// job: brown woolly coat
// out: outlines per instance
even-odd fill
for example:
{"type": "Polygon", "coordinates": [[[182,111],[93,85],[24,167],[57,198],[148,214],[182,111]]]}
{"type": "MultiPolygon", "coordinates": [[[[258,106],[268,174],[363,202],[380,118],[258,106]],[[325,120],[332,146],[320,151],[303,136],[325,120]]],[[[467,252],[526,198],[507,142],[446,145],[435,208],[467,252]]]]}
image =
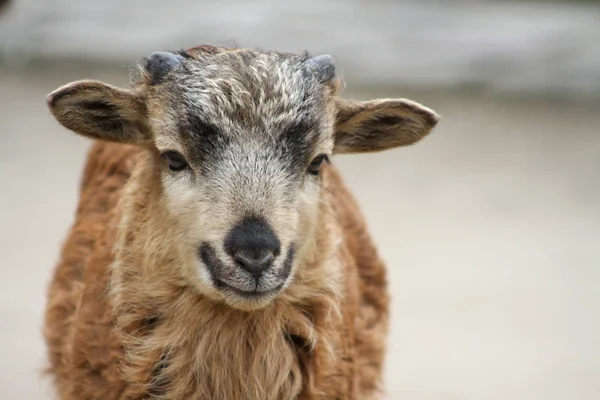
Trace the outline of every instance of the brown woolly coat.
{"type": "MultiPolygon", "coordinates": [[[[317,291],[305,297],[284,293],[266,308],[251,312],[235,310],[202,297],[189,287],[170,276],[158,275],[141,264],[134,236],[144,233],[142,223],[134,218],[124,233],[117,229],[124,207],[143,209],[148,205],[133,201],[122,203],[125,185],[137,163],[143,162],[145,150],[126,145],[96,142],[90,151],[81,186],[80,200],[75,221],[64,247],[50,287],[45,322],[45,336],[49,350],[50,367],[60,399],[224,399],[373,399],[381,396],[381,377],[388,323],[388,300],[385,269],[373,245],[356,203],[333,166],[324,168],[325,199],[318,238],[334,231],[341,241],[334,255],[340,267],[343,283],[338,292],[317,291]],[[118,250],[132,261],[128,268],[112,266],[118,250]],[[125,250],[114,245],[122,234],[125,250]]],[[[306,288],[311,286],[310,275],[296,277],[306,288]]],[[[131,183],[126,191],[144,190],[131,183]]],[[[316,257],[312,263],[326,262],[316,257]]]]}

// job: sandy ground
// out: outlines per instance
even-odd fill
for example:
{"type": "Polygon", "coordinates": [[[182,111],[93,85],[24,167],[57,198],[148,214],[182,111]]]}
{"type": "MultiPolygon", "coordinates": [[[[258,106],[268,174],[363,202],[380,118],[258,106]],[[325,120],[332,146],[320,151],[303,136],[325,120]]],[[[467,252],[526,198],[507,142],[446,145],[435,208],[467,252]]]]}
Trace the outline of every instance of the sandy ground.
{"type": "MultiPolygon", "coordinates": [[[[484,97],[400,92],[434,108],[445,117],[434,134],[417,146],[375,155],[340,157],[336,159],[361,203],[384,258],[389,262],[393,309],[387,384],[390,399],[439,400],[598,400],[600,396],[600,258],[597,247],[600,240],[600,116],[595,105],[551,104],[489,99],[484,97]]],[[[65,82],[85,77],[100,78],[116,84],[124,82],[126,69],[98,71],[55,68],[48,70],[0,71],[0,185],[0,399],[52,399],[49,383],[38,375],[46,359],[40,330],[47,286],[60,244],[73,218],[77,186],[87,142],[63,129],[47,114],[44,95],[65,82]]],[[[360,92],[359,97],[394,94],[360,92]]]]}

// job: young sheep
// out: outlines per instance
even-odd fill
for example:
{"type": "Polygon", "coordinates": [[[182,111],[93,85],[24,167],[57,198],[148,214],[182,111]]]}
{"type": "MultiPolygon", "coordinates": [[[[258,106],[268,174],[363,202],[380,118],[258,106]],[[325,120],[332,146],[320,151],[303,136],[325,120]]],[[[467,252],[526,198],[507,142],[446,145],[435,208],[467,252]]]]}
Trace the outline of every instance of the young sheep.
{"type": "Polygon", "coordinates": [[[140,78],[129,91],[94,81],[79,81],[63,86],[48,96],[49,109],[63,127],[95,140],[83,174],[78,212],[49,290],[45,332],[52,372],[60,399],[268,399],[377,399],[382,395],[382,373],[388,322],[386,273],[355,202],[328,159],[332,154],[380,151],[414,143],[427,134],[438,122],[437,114],[417,103],[401,99],[350,101],[336,97],[341,85],[330,56],[311,57],[254,50],[201,46],[187,51],[154,53],[145,61],[140,78]]]}

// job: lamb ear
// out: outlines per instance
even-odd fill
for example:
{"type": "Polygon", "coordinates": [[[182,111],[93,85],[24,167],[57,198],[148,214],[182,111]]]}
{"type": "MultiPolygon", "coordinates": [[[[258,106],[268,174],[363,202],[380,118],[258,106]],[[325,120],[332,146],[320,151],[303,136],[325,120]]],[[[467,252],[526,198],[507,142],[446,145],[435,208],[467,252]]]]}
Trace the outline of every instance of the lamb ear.
{"type": "Polygon", "coordinates": [[[428,134],[438,123],[439,117],[435,112],[415,102],[404,99],[382,99],[367,101],[354,101],[336,98],[337,114],[335,130],[335,143],[334,152],[339,154],[346,153],[356,153],[375,152],[412,144],[418,141],[428,134]]]}
{"type": "Polygon", "coordinates": [[[145,102],[137,95],[131,91],[111,86],[102,82],[85,80],[70,83],[59,88],[47,96],[47,103],[51,112],[61,125],[81,135],[94,139],[117,142],[134,143],[142,143],[150,140],[151,136],[146,123],[146,109],[145,102]]]}

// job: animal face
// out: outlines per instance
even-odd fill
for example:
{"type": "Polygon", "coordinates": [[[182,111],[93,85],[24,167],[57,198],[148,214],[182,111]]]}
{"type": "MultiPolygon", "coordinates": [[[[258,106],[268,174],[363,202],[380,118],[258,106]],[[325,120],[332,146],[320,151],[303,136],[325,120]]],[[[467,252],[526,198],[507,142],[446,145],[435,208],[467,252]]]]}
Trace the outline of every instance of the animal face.
{"type": "Polygon", "coordinates": [[[82,81],[67,85],[50,94],[48,101],[51,110],[61,124],[77,133],[97,139],[139,144],[150,149],[155,195],[164,211],[164,223],[169,225],[164,243],[177,241],[178,256],[185,267],[185,275],[202,293],[240,309],[255,309],[266,305],[292,282],[295,271],[302,266],[302,255],[319,227],[319,206],[322,199],[322,168],[334,153],[373,152],[413,143],[429,132],[437,122],[437,116],[430,110],[407,100],[378,100],[366,102],[352,102],[335,97],[340,84],[331,56],[312,57],[289,54],[202,46],[185,52],[173,53],[155,53],[146,60],[139,82],[130,90],[119,89],[100,82],[82,81]]]}
{"type": "Polygon", "coordinates": [[[155,62],[160,59],[161,65],[172,61],[175,65],[161,83],[151,86],[148,103],[154,141],[160,156],[161,182],[167,207],[196,258],[194,267],[204,288],[213,288],[225,294],[224,299],[234,305],[261,304],[274,296],[290,282],[296,252],[304,246],[317,210],[320,191],[319,169],[333,152],[333,108],[329,103],[334,81],[324,85],[303,57],[266,53],[242,52],[225,52],[199,60],[169,54],[156,56],[147,63],[146,70],[153,74],[150,80],[156,80],[155,62]]]}

